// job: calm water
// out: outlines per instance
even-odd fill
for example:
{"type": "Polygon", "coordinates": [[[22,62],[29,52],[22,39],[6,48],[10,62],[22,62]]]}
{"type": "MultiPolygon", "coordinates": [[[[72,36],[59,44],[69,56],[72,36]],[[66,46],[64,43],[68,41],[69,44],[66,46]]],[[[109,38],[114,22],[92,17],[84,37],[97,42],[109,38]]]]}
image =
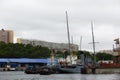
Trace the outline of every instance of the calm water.
{"type": "Polygon", "coordinates": [[[58,74],[46,75],[32,74],[26,74],[23,72],[0,72],[0,80],[120,80],[120,74],[98,74],[94,75],[90,74],[85,75],[81,74],[58,74]]]}

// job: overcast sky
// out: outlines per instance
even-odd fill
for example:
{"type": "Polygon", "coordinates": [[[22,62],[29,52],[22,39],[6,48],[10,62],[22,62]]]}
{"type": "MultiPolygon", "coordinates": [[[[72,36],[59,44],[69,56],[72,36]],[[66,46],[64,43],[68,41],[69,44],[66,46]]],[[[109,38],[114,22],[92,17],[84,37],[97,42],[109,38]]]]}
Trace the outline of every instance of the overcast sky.
{"type": "Polygon", "coordinates": [[[5,29],[9,29],[14,31],[14,41],[15,43],[17,38],[34,39],[48,41],[50,42],[67,43],[67,28],[66,24],[65,11],[69,12],[68,13],[68,16],[70,32],[70,36],[73,36],[73,43],[79,45],[80,43],[80,36],[82,36],[82,45],[81,49],[84,50],[92,50],[92,44],[88,44],[93,41],[92,40],[91,27],[91,21],[93,21],[94,29],[95,42],[100,42],[96,44],[96,51],[101,50],[106,50],[111,49],[113,48],[114,40],[115,38],[119,38],[120,36],[120,0],[0,0],[0,27],[5,29]]]}

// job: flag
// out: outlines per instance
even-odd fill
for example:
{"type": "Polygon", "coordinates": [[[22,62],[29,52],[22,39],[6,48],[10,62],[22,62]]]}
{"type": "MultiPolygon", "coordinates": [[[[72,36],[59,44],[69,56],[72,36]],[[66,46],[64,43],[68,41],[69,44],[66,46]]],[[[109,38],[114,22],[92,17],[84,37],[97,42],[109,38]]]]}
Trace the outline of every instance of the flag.
{"type": "Polygon", "coordinates": [[[113,40],[116,41],[116,44],[119,44],[119,38],[113,40]]]}

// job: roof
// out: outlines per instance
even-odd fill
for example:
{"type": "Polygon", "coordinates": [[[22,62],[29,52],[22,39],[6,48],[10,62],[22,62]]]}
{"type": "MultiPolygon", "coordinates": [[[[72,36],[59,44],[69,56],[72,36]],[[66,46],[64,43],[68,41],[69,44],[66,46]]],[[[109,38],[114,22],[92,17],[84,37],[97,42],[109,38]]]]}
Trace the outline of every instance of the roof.
{"type": "Polygon", "coordinates": [[[10,62],[23,63],[49,63],[49,59],[37,59],[25,58],[0,58],[0,62],[10,62]]]}

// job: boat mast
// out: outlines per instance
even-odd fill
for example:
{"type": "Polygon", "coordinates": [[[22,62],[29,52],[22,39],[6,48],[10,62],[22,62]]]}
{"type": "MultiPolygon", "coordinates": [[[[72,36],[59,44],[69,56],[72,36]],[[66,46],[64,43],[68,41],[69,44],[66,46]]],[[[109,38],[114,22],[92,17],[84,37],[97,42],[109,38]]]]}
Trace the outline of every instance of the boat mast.
{"type": "Polygon", "coordinates": [[[71,53],[70,46],[70,37],[69,28],[68,19],[68,15],[66,10],[66,18],[67,28],[68,40],[68,48],[69,46],[68,52],[70,55],[70,61],[72,65],[71,55],[70,51],[71,53]]]}
{"type": "Polygon", "coordinates": [[[80,50],[81,52],[82,40],[82,35],[80,38],[80,50]]]}
{"type": "Polygon", "coordinates": [[[95,56],[95,42],[94,37],[93,26],[93,22],[91,20],[91,23],[92,35],[93,47],[93,53],[94,61],[93,64],[95,68],[95,61],[96,63],[95,56]]]}
{"type": "Polygon", "coordinates": [[[73,45],[73,36],[71,36],[71,42],[73,45]]]}

